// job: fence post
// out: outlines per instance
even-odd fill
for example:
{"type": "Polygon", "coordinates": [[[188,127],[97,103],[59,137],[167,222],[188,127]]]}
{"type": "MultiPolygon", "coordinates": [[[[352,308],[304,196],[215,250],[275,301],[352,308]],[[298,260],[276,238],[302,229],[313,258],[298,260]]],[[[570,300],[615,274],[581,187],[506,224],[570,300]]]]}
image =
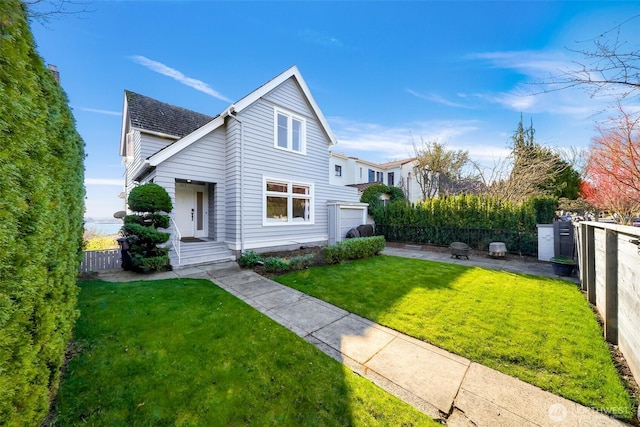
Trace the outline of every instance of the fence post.
{"type": "Polygon", "coordinates": [[[605,320],[605,339],[612,344],[618,344],[618,262],[617,255],[618,237],[615,231],[607,229],[605,237],[605,320]]]}
{"type": "Polygon", "coordinates": [[[595,230],[594,226],[586,225],[586,232],[584,236],[585,254],[585,267],[586,278],[584,286],[586,287],[588,299],[589,303],[596,305],[596,265],[595,230]]]}

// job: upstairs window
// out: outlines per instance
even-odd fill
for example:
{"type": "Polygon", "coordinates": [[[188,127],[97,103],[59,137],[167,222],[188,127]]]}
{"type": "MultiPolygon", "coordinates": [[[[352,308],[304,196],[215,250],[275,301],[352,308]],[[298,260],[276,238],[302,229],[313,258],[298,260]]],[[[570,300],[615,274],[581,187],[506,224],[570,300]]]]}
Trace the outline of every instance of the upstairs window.
{"type": "Polygon", "coordinates": [[[368,182],[375,182],[375,171],[371,169],[369,169],[368,172],[368,182]]]}
{"type": "Polygon", "coordinates": [[[394,172],[389,172],[388,175],[388,186],[394,186],[394,172]]]}
{"type": "Polygon", "coordinates": [[[335,176],[340,177],[342,176],[342,166],[340,165],[335,165],[335,176]]]}
{"type": "Polygon", "coordinates": [[[376,182],[383,182],[383,173],[381,172],[376,172],[376,182]]]}
{"type": "Polygon", "coordinates": [[[302,117],[280,110],[275,109],[275,130],[274,147],[279,149],[304,154],[306,153],[305,128],[305,121],[302,117]]]}

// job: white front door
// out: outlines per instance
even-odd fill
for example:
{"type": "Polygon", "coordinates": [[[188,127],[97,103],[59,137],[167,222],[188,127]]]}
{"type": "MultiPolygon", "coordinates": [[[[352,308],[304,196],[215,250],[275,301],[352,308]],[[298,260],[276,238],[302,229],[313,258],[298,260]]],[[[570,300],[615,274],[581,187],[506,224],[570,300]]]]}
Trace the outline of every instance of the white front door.
{"type": "Polygon", "coordinates": [[[176,183],[175,204],[175,217],[178,228],[182,237],[208,237],[208,201],[206,185],[183,183],[176,183]]]}

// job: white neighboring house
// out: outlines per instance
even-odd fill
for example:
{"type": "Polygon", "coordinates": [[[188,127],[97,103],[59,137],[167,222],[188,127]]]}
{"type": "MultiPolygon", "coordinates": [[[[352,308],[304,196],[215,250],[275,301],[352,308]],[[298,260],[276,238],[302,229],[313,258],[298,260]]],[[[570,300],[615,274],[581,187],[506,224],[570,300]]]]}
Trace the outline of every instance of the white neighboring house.
{"type": "Polygon", "coordinates": [[[352,209],[360,209],[365,219],[366,205],[359,204],[357,189],[332,184],[327,174],[330,162],[329,148],[336,143],[335,136],[295,65],[213,117],[171,105],[125,90],[120,151],[126,170],[125,194],[136,185],[153,181],[165,188],[173,201],[171,252],[172,264],[179,265],[233,258],[246,250],[261,251],[291,249],[305,246],[326,244],[329,236],[329,203],[344,202],[352,209]]]}
{"type": "Polygon", "coordinates": [[[414,170],[415,162],[413,158],[379,164],[354,157],[347,156],[342,153],[331,152],[330,171],[330,181],[332,184],[350,186],[356,187],[361,192],[373,183],[382,183],[386,185],[402,188],[411,203],[423,200],[422,192],[416,179],[414,170]]]}

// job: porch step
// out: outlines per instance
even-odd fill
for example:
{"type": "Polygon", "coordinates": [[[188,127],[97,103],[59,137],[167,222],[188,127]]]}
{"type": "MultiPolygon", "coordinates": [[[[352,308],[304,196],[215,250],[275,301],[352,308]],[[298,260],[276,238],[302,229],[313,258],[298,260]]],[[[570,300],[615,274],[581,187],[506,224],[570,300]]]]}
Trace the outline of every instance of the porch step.
{"type": "Polygon", "coordinates": [[[171,264],[175,267],[193,266],[198,265],[225,262],[237,260],[225,243],[221,242],[207,241],[201,242],[181,242],[180,247],[180,262],[178,262],[178,256],[173,247],[169,253],[171,264]]]}

